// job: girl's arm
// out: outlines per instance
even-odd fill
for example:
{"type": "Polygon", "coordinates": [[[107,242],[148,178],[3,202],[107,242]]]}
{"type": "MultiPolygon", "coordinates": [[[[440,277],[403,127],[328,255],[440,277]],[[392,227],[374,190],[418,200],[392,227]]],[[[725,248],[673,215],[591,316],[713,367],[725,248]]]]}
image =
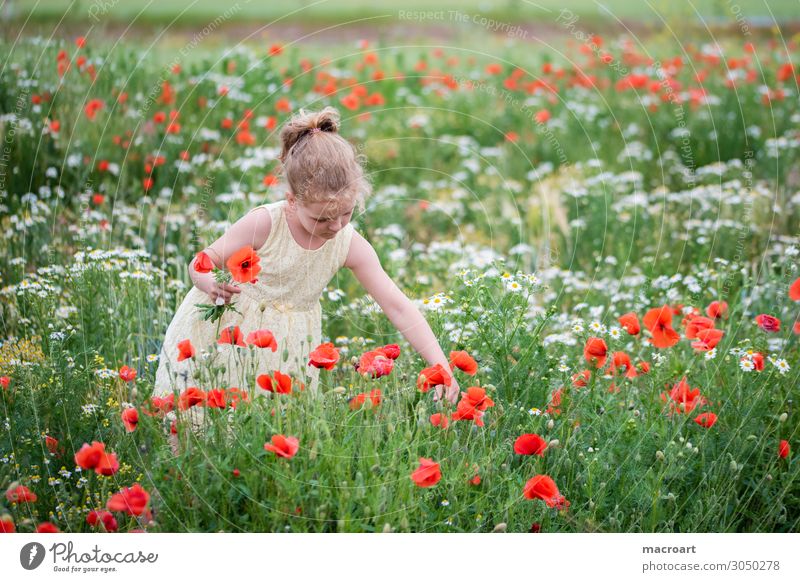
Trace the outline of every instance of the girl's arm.
{"type": "MultiPolygon", "coordinates": [[[[384,270],[374,249],[358,232],[354,232],[347,258],[344,265],[350,269],[365,289],[379,305],[388,318],[416,350],[430,365],[441,364],[452,376],[452,382],[446,391],[446,398],[454,404],[459,395],[459,388],[446,357],[426,320],[419,310],[397,286],[384,270]]],[[[442,386],[436,386],[436,400],[442,397],[442,386]]]]}
{"type": "MultiPolygon", "coordinates": [[[[271,219],[270,214],[265,208],[261,207],[253,210],[264,210],[262,211],[251,211],[246,214],[235,223],[218,239],[203,250],[217,268],[224,269],[226,261],[238,250],[248,245],[257,250],[265,243],[271,229],[271,219]]],[[[235,293],[240,293],[241,289],[234,285],[218,284],[211,273],[199,273],[193,268],[196,255],[189,263],[189,273],[195,287],[211,296],[212,300],[221,297],[227,304],[235,293]]]]}

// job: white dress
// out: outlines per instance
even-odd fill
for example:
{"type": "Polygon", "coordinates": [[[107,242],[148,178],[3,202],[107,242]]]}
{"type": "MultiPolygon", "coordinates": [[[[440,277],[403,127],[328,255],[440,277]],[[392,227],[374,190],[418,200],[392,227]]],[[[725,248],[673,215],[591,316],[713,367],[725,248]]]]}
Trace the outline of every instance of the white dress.
{"type": "Polygon", "coordinates": [[[213,323],[201,319],[196,304],[213,302],[206,293],[192,287],[179,307],[165,334],[155,381],[154,395],[161,396],[195,386],[203,390],[235,387],[253,394],[263,393],[254,380],[257,376],[278,370],[305,384],[305,389],[318,393],[319,369],[308,365],[309,352],[321,343],[321,294],[337,271],[344,265],[355,228],[350,223],[319,248],[312,251],[301,247],[290,233],[285,216],[286,200],[254,207],[250,212],[263,208],[270,212],[272,220],[270,234],[261,248],[256,251],[261,260],[256,283],[240,284],[242,292],[233,296],[232,301],[241,314],[229,311],[218,321],[213,323]],[[251,331],[266,329],[274,334],[278,347],[276,352],[266,348],[240,348],[216,342],[224,327],[239,325],[244,340],[251,331]],[[195,357],[178,362],[178,343],[189,338],[196,351],[195,357]]]}

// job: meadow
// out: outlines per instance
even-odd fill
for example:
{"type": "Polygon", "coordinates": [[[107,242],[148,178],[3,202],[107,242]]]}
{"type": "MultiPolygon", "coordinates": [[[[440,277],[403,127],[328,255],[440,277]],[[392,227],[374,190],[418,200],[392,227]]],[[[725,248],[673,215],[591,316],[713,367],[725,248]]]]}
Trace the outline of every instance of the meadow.
{"type": "MultiPolygon", "coordinates": [[[[2,46],[8,58],[0,71],[0,131],[4,148],[0,176],[0,285],[2,430],[0,434],[0,531],[717,532],[790,532],[800,526],[800,465],[796,462],[800,288],[800,200],[797,38],[770,36],[691,42],[655,53],[630,36],[584,36],[575,31],[560,50],[528,50],[514,43],[490,55],[466,48],[385,46],[365,41],[310,59],[299,45],[237,46],[183,58],[183,50],[152,56],[133,43],[33,37],[2,46]],[[343,133],[367,158],[374,194],[353,223],[376,249],[386,270],[423,311],[446,352],[452,351],[463,396],[457,406],[432,401],[431,372],[347,271],[340,272],[323,295],[323,332],[339,357],[322,373],[321,397],[299,390],[265,391],[255,377],[240,387],[208,385],[168,401],[151,398],[162,335],[189,287],[187,263],[252,206],[283,198],[276,133],[293,111],[327,105],[342,111],[343,133]],[[192,433],[186,416],[195,405],[206,409],[203,431],[192,433]],[[167,440],[171,426],[182,444],[175,458],[167,440]],[[367,365],[375,358],[393,363],[377,371],[367,365]]],[[[197,366],[220,346],[197,346],[197,366]]]]}

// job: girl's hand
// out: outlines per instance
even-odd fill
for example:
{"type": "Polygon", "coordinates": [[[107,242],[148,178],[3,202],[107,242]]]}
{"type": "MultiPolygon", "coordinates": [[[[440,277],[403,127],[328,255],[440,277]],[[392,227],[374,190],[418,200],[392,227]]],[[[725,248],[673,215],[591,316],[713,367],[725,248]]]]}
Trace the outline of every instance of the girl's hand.
{"type": "Polygon", "coordinates": [[[214,304],[217,305],[225,304],[229,303],[234,294],[241,293],[241,289],[238,286],[226,283],[220,283],[212,279],[211,278],[200,290],[208,294],[214,304]]]}
{"type": "Polygon", "coordinates": [[[450,386],[447,386],[445,391],[445,386],[440,384],[435,387],[434,402],[438,401],[441,399],[443,391],[445,392],[445,397],[451,404],[455,404],[457,402],[460,392],[460,388],[454,376],[451,373],[451,382],[450,386]]]}

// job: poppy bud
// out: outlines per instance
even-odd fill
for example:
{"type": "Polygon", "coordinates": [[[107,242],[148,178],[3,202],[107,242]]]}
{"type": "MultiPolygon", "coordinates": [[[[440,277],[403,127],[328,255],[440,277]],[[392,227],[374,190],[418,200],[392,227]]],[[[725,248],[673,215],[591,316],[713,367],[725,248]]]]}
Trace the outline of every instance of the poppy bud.
{"type": "Polygon", "coordinates": [[[660,450],[657,450],[655,454],[657,460],[661,461],[661,462],[665,461],[665,457],[664,453],[660,450]]]}
{"type": "Polygon", "coordinates": [[[772,481],[773,479],[772,475],[771,474],[767,474],[766,476],[766,480],[768,481],[772,481]]]}
{"type": "Polygon", "coordinates": [[[346,388],[343,386],[336,386],[332,391],[333,393],[338,394],[345,394],[346,392],[346,388]]]}
{"type": "Polygon", "coordinates": [[[546,424],[548,430],[552,430],[554,428],[554,424],[555,424],[553,419],[551,419],[547,422],[547,426],[546,424]]]}
{"type": "Polygon", "coordinates": [[[505,533],[507,529],[507,524],[502,522],[497,524],[496,524],[493,529],[493,533],[505,533]]]}
{"type": "Polygon", "coordinates": [[[738,466],[735,460],[731,460],[730,465],[730,470],[733,474],[734,473],[738,472],[738,466]]]}
{"type": "Polygon", "coordinates": [[[385,523],[383,527],[383,533],[392,533],[392,528],[390,524],[389,523],[385,523]]]}
{"type": "Polygon", "coordinates": [[[560,440],[558,439],[552,439],[549,443],[549,447],[554,448],[559,447],[560,445],[560,440]]]}
{"type": "Polygon", "coordinates": [[[401,518],[400,525],[401,529],[407,530],[409,527],[409,523],[407,518],[405,515],[401,518]]]}
{"type": "Polygon", "coordinates": [[[779,422],[784,423],[788,418],[788,413],[784,412],[779,417],[779,422]]]}

